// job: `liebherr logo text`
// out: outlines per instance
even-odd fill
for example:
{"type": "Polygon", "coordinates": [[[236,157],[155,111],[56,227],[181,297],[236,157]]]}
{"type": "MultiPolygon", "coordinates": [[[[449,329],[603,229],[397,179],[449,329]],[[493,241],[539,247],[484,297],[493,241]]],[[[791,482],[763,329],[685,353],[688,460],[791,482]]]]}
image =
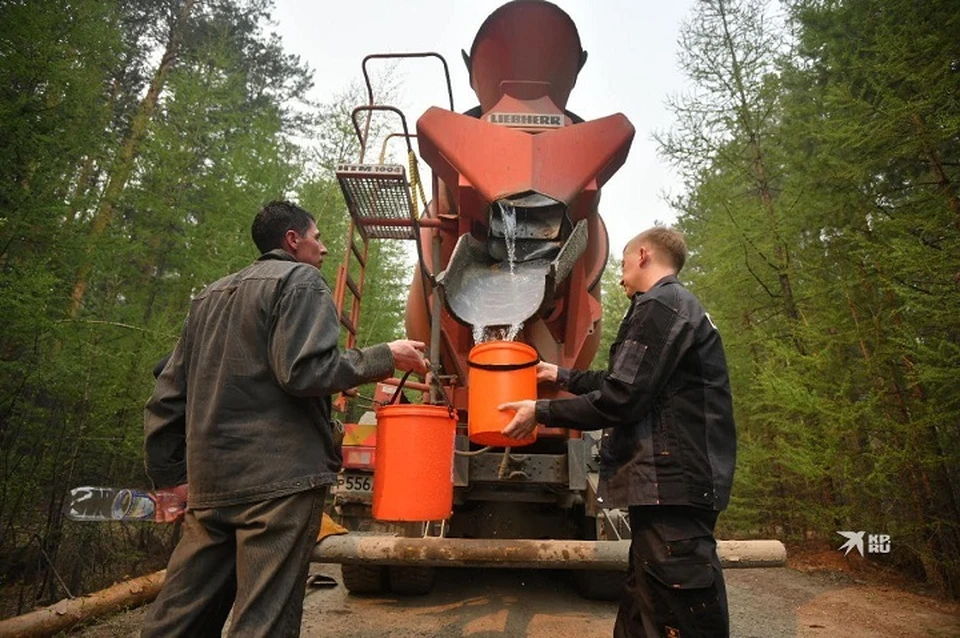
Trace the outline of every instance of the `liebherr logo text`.
{"type": "Polygon", "coordinates": [[[487,120],[492,123],[510,126],[519,127],[556,128],[564,126],[563,116],[559,115],[549,115],[518,113],[504,113],[495,112],[487,114],[487,120]]]}
{"type": "Polygon", "coordinates": [[[891,540],[889,535],[885,534],[867,534],[863,531],[837,531],[838,534],[845,537],[847,541],[837,549],[842,550],[846,550],[845,555],[849,553],[855,547],[862,557],[865,553],[865,536],[866,538],[866,553],[879,553],[886,554],[891,551],[891,540]]]}

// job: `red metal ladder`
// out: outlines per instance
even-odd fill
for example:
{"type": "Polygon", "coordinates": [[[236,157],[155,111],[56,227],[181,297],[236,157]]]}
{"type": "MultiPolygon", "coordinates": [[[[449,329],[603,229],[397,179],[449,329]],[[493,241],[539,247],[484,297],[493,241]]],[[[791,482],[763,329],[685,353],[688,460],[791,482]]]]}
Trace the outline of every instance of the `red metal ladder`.
{"type": "MultiPolygon", "coordinates": [[[[360,146],[360,159],[358,164],[339,164],[335,173],[351,217],[343,263],[338,269],[334,298],[341,325],[347,330],[346,348],[356,347],[369,243],[371,239],[418,240],[420,222],[415,210],[414,196],[404,165],[383,163],[387,139],[378,164],[363,164],[369,140],[371,119],[374,112],[391,112],[398,116],[404,133],[394,133],[387,137],[402,136],[407,146],[411,174],[425,206],[427,204],[419,177],[410,132],[403,112],[395,107],[375,104],[372,85],[367,67],[369,61],[377,59],[436,58],[442,63],[445,79],[450,110],[455,110],[448,66],[441,54],[432,52],[372,54],[363,59],[362,66],[369,102],[352,110],[351,118],[360,146]],[[350,272],[354,260],[359,266],[358,278],[354,279],[350,272]],[[365,125],[362,129],[356,117],[360,112],[366,115],[365,125]],[[346,307],[348,290],[350,294],[349,308],[346,307]],[[360,247],[355,240],[355,233],[359,235],[360,247]]],[[[419,263],[422,271],[426,272],[422,247],[416,242],[419,263]]],[[[341,395],[337,408],[343,410],[346,403],[341,395]]]]}
{"type": "Polygon", "coordinates": [[[346,348],[352,348],[356,346],[365,273],[369,251],[369,242],[373,239],[413,240],[415,236],[409,185],[404,166],[397,164],[340,164],[336,170],[336,175],[351,218],[343,263],[339,266],[334,294],[334,299],[341,323],[347,331],[346,348]],[[354,261],[359,266],[357,279],[352,276],[351,268],[354,261]]]}

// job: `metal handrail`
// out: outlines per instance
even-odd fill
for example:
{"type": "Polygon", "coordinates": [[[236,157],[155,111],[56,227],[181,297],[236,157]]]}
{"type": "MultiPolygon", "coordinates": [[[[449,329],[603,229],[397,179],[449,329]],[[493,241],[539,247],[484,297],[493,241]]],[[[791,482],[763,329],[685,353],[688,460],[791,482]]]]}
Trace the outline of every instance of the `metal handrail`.
{"type": "MultiPolygon", "coordinates": [[[[372,86],[367,66],[367,61],[375,59],[408,59],[434,57],[440,60],[443,65],[450,109],[454,111],[454,103],[449,68],[445,59],[441,54],[434,52],[412,52],[408,53],[388,53],[370,54],[364,57],[362,64],[362,70],[367,90],[368,100],[367,106],[375,106],[372,86]]],[[[359,127],[355,126],[361,146],[361,163],[366,151],[366,139],[369,134],[372,116],[372,112],[368,112],[363,134],[359,132],[359,127]]]]}
{"type": "MultiPolygon", "coordinates": [[[[356,107],[351,114],[351,119],[357,134],[362,142],[362,146],[360,162],[363,163],[365,146],[356,115],[361,112],[368,112],[367,122],[369,126],[370,114],[375,111],[393,112],[400,118],[404,137],[409,153],[414,153],[411,142],[411,137],[405,116],[401,110],[395,107],[386,105],[367,105],[356,107]]],[[[420,269],[425,281],[435,284],[435,277],[427,268],[420,239],[420,226],[408,187],[407,194],[409,207],[420,269]]]]}
{"type": "Polygon", "coordinates": [[[382,164],[384,163],[386,155],[387,146],[390,140],[397,137],[418,138],[417,134],[412,134],[398,133],[394,132],[387,135],[384,139],[382,144],[381,151],[379,158],[379,163],[382,164]]]}
{"type": "MultiPolygon", "coordinates": [[[[410,140],[411,136],[404,113],[397,107],[386,105],[369,104],[360,106],[354,108],[351,114],[351,119],[356,133],[361,145],[361,152],[359,163],[363,163],[366,151],[366,140],[365,135],[369,134],[369,125],[372,112],[377,111],[386,111],[395,113],[400,118],[403,130],[402,134],[405,139],[408,150],[408,152],[414,152],[410,140]],[[367,128],[366,133],[360,131],[360,127],[356,117],[359,112],[367,112],[366,125],[367,128]]],[[[399,133],[390,135],[401,135],[399,133]]]]}
{"type": "Polygon", "coordinates": [[[440,60],[443,66],[447,88],[450,110],[454,110],[454,103],[452,89],[448,64],[443,56],[436,52],[410,52],[406,53],[390,53],[370,54],[365,57],[362,62],[362,68],[368,93],[368,105],[374,105],[373,91],[367,67],[367,62],[372,59],[404,59],[434,57],[440,60]]]}

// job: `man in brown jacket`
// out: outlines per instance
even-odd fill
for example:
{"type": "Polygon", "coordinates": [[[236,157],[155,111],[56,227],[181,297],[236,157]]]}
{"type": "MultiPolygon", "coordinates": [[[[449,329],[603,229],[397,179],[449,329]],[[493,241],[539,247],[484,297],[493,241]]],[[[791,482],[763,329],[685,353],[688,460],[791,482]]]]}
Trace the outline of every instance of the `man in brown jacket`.
{"type": "Polygon", "coordinates": [[[183,537],[171,557],[163,590],[148,614],[142,636],[220,636],[234,587],[236,593],[230,634],[246,636],[299,636],[306,575],[328,487],[335,482],[341,461],[331,426],[331,394],[390,376],[396,368],[425,373],[424,343],[404,340],[346,351],[338,349],[339,320],[330,290],[319,271],[326,250],[312,215],[292,203],[279,201],[268,203],[253,220],[252,235],[262,254],[253,264],[208,286],[194,298],[179,341],[145,409],[146,471],[157,488],[183,489],[189,476],[188,501],[183,537]]]}

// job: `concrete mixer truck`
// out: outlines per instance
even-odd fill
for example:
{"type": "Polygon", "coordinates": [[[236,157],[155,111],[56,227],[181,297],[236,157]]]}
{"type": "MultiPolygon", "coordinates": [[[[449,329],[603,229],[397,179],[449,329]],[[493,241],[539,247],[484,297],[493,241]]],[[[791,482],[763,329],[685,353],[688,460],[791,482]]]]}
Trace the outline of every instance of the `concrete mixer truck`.
{"type": "MultiPolygon", "coordinates": [[[[573,20],[559,7],[541,0],[519,0],[502,5],[484,21],[464,58],[479,105],[462,114],[454,110],[447,62],[437,53],[375,54],[362,61],[369,101],[352,112],[362,154],[355,163],[338,166],[337,175],[351,218],[345,261],[339,270],[334,294],[349,347],[356,343],[368,246],[371,241],[409,241],[416,249],[417,261],[406,309],[406,335],[427,343],[433,368],[426,380],[403,383],[404,390],[423,395],[393,428],[399,434],[387,437],[387,408],[372,411],[346,426],[343,449],[344,469],[333,493],[335,514],[352,533],[323,539],[314,553],[315,562],[341,562],[344,583],[351,592],[427,593],[437,566],[542,567],[572,569],[579,592],[590,598],[616,598],[621,585],[630,535],[627,517],[596,502],[598,433],[541,428],[525,446],[500,438],[496,405],[520,387],[536,398],[535,365],[538,358],[567,367],[589,368],[601,339],[600,281],[609,253],[607,230],[598,212],[600,189],[625,163],[635,127],[620,113],[587,122],[565,107],[587,55],[573,20]],[[401,110],[375,102],[367,66],[374,58],[437,58],[446,74],[449,108],[431,107],[420,116],[412,133],[401,110]],[[371,162],[370,118],[380,111],[397,118],[410,160],[407,165],[371,162]],[[413,144],[432,174],[427,203],[413,144]],[[442,428],[423,426],[439,405],[442,428]],[[385,505],[390,490],[404,492],[404,502],[385,505]],[[422,510],[425,500],[437,498],[440,509],[422,510]],[[431,446],[437,441],[450,441],[435,452],[431,446]],[[415,465],[432,465],[423,476],[415,465]]],[[[388,407],[402,381],[393,379],[377,386],[376,400],[388,407]]],[[[740,563],[777,563],[780,550],[752,558],[739,547],[740,563]]]]}

